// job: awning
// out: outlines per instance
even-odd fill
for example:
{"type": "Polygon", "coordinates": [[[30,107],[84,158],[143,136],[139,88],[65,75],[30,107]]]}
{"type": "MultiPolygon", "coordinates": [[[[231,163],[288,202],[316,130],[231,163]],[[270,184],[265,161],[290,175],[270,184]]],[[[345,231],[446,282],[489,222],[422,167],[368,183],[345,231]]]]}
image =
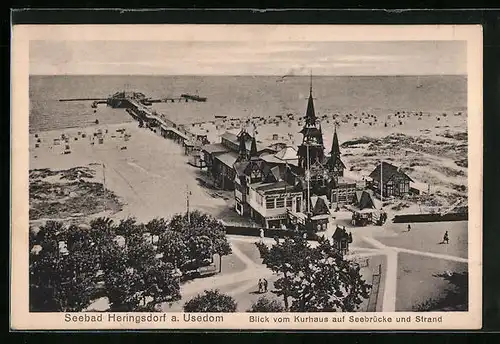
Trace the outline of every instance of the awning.
{"type": "Polygon", "coordinates": [[[311,219],[314,220],[319,220],[328,219],[329,217],[329,215],[327,214],[320,214],[322,215],[317,215],[312,217],[311,219]]]}

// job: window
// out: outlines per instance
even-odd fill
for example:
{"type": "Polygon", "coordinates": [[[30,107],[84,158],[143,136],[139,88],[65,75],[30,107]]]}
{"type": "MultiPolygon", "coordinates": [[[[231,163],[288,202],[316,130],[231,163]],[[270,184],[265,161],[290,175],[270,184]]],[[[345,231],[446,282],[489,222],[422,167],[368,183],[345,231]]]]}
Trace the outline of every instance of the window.
{"type": "Polygon", "coordinates": [[[283,208],[285,203],[285,199],[283,198],[279,198],[277,199],[276,200],[276,208],[283,208]]]}
{"type": "Polygon", "coordinates": [[[266,199],[266,209],[274,209],[275,207],[275,199],[266,199]]]}
{"type": "Polygon", "coordinates": [[[287,208],[291,208],[292,206],[292,199],[291,197],[287,197],[286,200],[286,206],[287,208]]]}

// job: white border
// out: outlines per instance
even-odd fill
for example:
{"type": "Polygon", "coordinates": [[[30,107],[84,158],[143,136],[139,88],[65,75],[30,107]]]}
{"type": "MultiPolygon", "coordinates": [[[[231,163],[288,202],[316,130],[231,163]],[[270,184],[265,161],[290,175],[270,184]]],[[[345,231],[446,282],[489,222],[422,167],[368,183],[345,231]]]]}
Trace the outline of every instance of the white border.
{"type": "MultiPolygon", "coordinates": [[[[19,25],[12,28],[12,107],[11,122],[12,146],[11,195],[12,199],[11,226],[11,328],[16,329],[161,329],[169,328],[190,329],[357,329],[425,330],[436,329],[480,329],[482,322],[482,117],[482,27],[478,25],[410,25],[395,26],[339,25],[176,25],[19,25]],[[463,40],[467,42],[469,169],[469,232],[469,308],[469,312],[424,313],[428,316],[443,316],[443,323],[367,323],[318,323],[250,323],[248,313],[224,314],[224,323],[186,323],[182,321],[174,323],[132,323],[122,324],[103,322],[72,323],[64,321],[64,314],[52,313],[29,313],[28,300],[28,172],[29,168],[28,139],[29,100],[28,95],[29,69],[29,40],[146,40],[150,41],[171,40],[226,41],[230,40],[243,41],[409,41],[463,40]]],[[[370,313],[369,315],[390,317],[410,315],[414,318],[418,313],[370,313]]],[[[330,316],[334,314],[307,314],[312,315],[330,316]]],[[[350,313],[361,317],[364,313],[350,313]]],[[[183,314],[174,314],[181,318],[183,314]]],[[[287,314],[293,318],[294,314],[287,314]]]]}

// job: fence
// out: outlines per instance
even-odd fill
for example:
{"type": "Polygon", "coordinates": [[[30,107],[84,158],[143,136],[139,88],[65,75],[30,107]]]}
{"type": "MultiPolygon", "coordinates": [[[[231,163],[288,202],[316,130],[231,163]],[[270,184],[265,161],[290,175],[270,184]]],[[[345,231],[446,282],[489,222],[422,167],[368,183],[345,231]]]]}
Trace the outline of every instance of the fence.
{"type": "Polygon", "coordinates": [[[381,277],[381,264],[380,266],[379,264],[377,269],[373,274],[372,283],[372,287],[371,289],[366,312],[376,312],[376,308],[378,300],[379,289],[381,277]]]}
{"type": "MultiPolygon", "coordinates": [[[[274,229],[258,227],[242,226],[230,225],[226,225],[225,228],[226,234],[249,236],[260,237],[261,228],[264,232],[264,237],[272,238],[277,237],[282,239],[283,238],[297,236],[301,236],[304,234],[302,233],[291,230],[279,229],[274,229]]],[[[318,241],[318,236],[314,233],[306,233],[306,240],[311,240],[318,241]]]]}
{"type": "Polygon", "coordinates": [[[436,214],[416,214],[400,215],[396,215],[393,219],[393,223],[404,223],[427,222],[432,222],[455,221],[464,221],[468,220],[468,212],[462,213],[449,213],[444,215],[436,214]]]}

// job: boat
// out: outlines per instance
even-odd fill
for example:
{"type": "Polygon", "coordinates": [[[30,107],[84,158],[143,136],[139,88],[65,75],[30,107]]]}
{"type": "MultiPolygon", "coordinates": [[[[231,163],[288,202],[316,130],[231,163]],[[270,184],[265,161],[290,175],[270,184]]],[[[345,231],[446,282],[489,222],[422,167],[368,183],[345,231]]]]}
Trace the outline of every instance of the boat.
{"type": "Polygon", "coordinates": [[[181,94],[181,98],[183,98],[187,100],[191,100],[199,102],[206,102],[207,98],[205,97],[201,97],[197,95],[185,94],[181,94]]]}
{"type": "Polygon", "coordinates": [[[213,117],[220,119],[226,119],[227,117],[228,116],[220,115],[216,115],[213,117]]]}

